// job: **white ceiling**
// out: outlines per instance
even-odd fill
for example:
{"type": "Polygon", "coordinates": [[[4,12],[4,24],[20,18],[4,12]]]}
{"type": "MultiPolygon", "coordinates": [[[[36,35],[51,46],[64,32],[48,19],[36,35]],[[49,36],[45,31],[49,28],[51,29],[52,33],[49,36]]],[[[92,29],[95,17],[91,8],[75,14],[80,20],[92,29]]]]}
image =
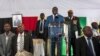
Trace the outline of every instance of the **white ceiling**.
{"type": "Polygon", "coordinates": [[[95,17],[98,17],[98,13],[100,16],[100,0],[0,0],[0,17],[9,17],[13,15],[11,14],[20,13],[21,13],[26,16],[34,16],[32,15],[37,16],[42,12],[44,12],[47,16],[51,14],[51,10],[53,6],[57,6],[59,9],[59,13],[65,16],[67,15],[67,10],[72,9],[74,10],[75,14],[75,15],[80,16],[91,16],[95,14],[94,18],[95,17]],[[92,13],[94,14],[89,14],[92,13]]]}

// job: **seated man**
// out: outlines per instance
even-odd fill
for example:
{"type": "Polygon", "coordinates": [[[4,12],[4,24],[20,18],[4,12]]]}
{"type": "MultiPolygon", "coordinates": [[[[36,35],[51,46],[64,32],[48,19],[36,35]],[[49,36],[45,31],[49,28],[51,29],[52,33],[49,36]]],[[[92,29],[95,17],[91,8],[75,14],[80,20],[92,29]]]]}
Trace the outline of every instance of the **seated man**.
{"type": "Polygon", "coordinates": [[[83,30],[84,36],[82,37],[77,39],[76,42],[76,49],[75,56],[100,56],[100,52],[99,54],[100,50],[100,46],[99,41],[95,38],[93,37],[93,33],[91,28],[88,26],[84,27],[83,30]]]}
{"type": "Polygon", "coordinates": [[[12,56],[15,56],[17,52],[21,52],[26,51],[32,53],[33,53],[33,46],[32,39],[31,35],[24,32],[24,25],[23,24],[19,24],[18,27],[18,34],[12,38],[12,56]]]}

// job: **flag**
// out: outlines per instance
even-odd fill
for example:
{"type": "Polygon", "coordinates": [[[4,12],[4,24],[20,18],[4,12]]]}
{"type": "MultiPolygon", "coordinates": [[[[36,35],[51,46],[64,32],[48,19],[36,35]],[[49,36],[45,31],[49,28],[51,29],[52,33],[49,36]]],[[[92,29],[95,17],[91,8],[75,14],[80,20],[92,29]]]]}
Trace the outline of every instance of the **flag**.
{"type": "Polygon", "coordinates": [[[84,28],[86,26],[87,22],[87,21],[86,17],[79,17],[80,24],[81,28],[84,28]]]}
{"type": "Polygon", "coordinates": [[[83,36],[83,34],[82,30],[87,24],[87,18],[85,17],[79,17],[79,20],[81,28],[81,36],[83,36]]]}
{"type": "Polygon", "coordinates": [[[39,17],[28,17],[24,16],[23,18],[22,16],[22,23],[24,24],[25,30],[30,31],[35,31],[36,30],[37,18],[39,17]]]}
{"type": "Polygon", "coordinates": [[[66,41],[64,36],[62,36],[62,38],[61,43],[62,41],[61,48],[61,54],[62,56],[66,56],[66,49],[67,51],[66,45],[66,41]]]}

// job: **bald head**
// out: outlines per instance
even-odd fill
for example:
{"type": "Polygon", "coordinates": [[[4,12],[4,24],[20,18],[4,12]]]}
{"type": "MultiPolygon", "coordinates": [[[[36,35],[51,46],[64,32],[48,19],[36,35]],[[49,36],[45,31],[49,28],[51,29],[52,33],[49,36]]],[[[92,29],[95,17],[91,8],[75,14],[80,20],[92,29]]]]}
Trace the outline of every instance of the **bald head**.
{"type": "Polygon", "coordinates": [[[23,33],[24,31],[24,26],[21,22],[18,26],[18,31],[19,33],[23,33]]]}
{"type": "Polygon", "coordinates": [[[58,8],[57,7],[53,7],[52,9],[52,13],[55,15],[58,14],[58,8]]]}
{"type": "Polygon", "coordinates": [[[73,11],[72,10],[68,10],[68,16],[71,17],[73,16],[73,11]]]}

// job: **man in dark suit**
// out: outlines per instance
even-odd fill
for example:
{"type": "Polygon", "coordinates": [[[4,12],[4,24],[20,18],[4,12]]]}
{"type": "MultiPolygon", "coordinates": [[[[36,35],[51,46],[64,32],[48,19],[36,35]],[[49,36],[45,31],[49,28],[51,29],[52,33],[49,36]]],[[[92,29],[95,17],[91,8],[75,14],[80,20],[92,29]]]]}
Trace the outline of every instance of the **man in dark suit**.
{"type": "Polygon", "coordinates": [[[70,50],[72,45],[73,49],[73,56],[75,53],[75,46],[76,34],[77,31],[79,37],[81,34],[81,29],[79,21],[79,18],[73,15],[73,11],[71,10],[69,10],[68,13],[68,17],[65,17],[65,23],[68,24],[68,30],[69,42],[69,56],[71,56],[71,51],[70,50]]]}
{"type": "Polygon", "coordinates": [[[99,54],[100,50],[100,44],[98,40],[94,37],[93,38],[93,33],[91,28],[88,26],[84,27],[83,30],[84,36],[80,38],[79,37],[76,41],[76,51],[75,56],[100,56],[100,52],[99,54]]]}
{"type": "Polygon", "coordinates": [[[36,33],[37,38],[40,38],[46,40],[45,38],[47,38],[46,35],[46,31],[45,26],[46,20],[44,19],[45,17],[44,13],[41,13],[40,16],[40,20],[37,22],[36,33]]]}
{"type": "Polygon", "coordinates": [[[45,42],[45,56],[47,56],[47,41],[48,37],[47,33],[48,33],[46,28],[45,27],[46,20],[45,19],[45,14],[43,13],[40,14],[40,19],[37,23],[36,32],[36,37],[44,40],[45,42]]]}
{"type": "MultiPolygon", "coordinates": [[[[56,27],[58,25],[64,23],[64,17],[58,13],[58,8],[57,7],[54,7],[52,8],[52,13],[53,15],[51,15],[47,17],[47,21],[46,21],[46,28],[48,28],[50,25],[55,25],[56,27]]],[[[58,37],[56,35],[58,35],[59,33],[56,33],[55,36],[53,36],[49,38],[51,39],[51,56],[55,56],[55,47],[57,43],[57,49],[58,51],[57,51],[57,56],[60,56],[61,50],[60,48],[61,48],[60,41],[61,41],[61,37],[58,37]],[[56,37],[55,36],[56,36],[56,37]],[[59,38],[60,38],[60,39],[59,38]],[[59,43],[59,44],[58,44],[59,43]]],[[[49,32],[51,32],[49,31],[50,29],[48,29],[49,32]]],[[[48,34],[49,35],[49,33],[48,34]]]]}
{"type": "Polygon", "coordinates": [[[4,30],[5,32],[4,33],[0,35],[0,56],[11,56],[11,40],[12,38],[15,34],[10,31],[11,30],[11,26],[8,22],[4,24],[4,30]]]}
{"type": "Polygon", "coordinates": [[[30,34],[24,32],[24,25],[23,24],[19,24],[18,27],[18,35],[14,36],[12,39],[12,56],[16,56],[14,55],[18,52],[28,51],[27,52],[33,53],[33,45],[32,38],[30,34]]]}

